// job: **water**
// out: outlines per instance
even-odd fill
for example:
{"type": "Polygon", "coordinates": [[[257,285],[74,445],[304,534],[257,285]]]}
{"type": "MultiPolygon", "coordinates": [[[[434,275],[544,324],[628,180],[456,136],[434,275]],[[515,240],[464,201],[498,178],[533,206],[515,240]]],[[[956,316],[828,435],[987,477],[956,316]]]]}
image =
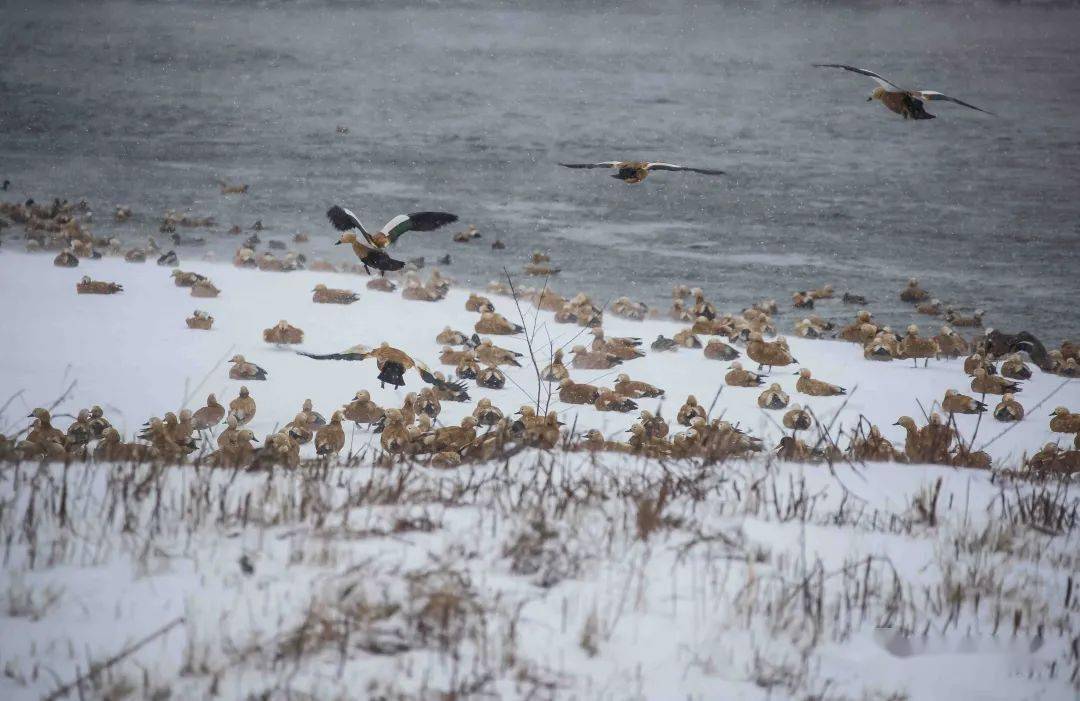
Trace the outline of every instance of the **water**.
{"type": "MultiPolygon", "coordinates": [[[[936,296],[961,306],[985,308],[989,324],[1008,330],[1030,329],[1050,340],[1080,336],[1080,118],[1080,9],[1066,7],[764,5],[752,10],[681,3],[419,3],[394,5],[319,1],[301,3],[7,2],[0,6],[0,175],[15,183],[7,198],[86,197],[98,211],[96,231],[142,241],[167,207],[218,218],[210,246],[228,257],[238,243],[225,229],[263,220],[266,239],[310,232],[309,254],[347,260],[322,215],[331,203],[344,202],[375,227],[402,210],[446,209],[479,226],[485,238],[470,245],[453,244],[449,233],[411,234],[399,244],[398,257],[453,255],[451,274],[473,286],[520,267],[534,248],[548,250],[564,272],[551,284],[564,294],[583,289],[603,300],[620,293],[665,306],[673,282],[699,284],[724,308],[734,309],[769,295],[787,306],[791,291],[827,283],[868,296],[877,315],[899,325],[914,319],[895,295],[909,275],[917,275],[936,296]],[[810,67],[812,62],[844,62],[874,68],[899,83],[946,92],[999,113],[997,119],[954,105],[933,105],[934,121],[906,122],[865,99],[875,84],[859,75],[810,67]],[[598,171],[565,171],[556,161],[660,159],[728,170],[726,178],[663,172],[630,187],[598,171]],[[128,225],[113,225],[108,214],[117,203],[132,204],[137,215],[128,225]],[[221,196],[217,179],[251,184],[247,196],[221,196]],[[487,245],[498,236],[509,248],[498,253],[487,245]]],[[[845,318],[854,312],[835,303],[817,311],[845,318]]]]}

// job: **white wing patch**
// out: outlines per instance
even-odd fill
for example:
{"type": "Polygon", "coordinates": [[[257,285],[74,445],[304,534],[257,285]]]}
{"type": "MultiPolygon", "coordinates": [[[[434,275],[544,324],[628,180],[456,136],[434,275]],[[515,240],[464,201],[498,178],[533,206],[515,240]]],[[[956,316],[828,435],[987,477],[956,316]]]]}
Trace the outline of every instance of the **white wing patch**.
{"type": "Polygon", "coordinates": [[[396,227],[409,220],[408,215],[397,215],[384,225],[380,231],[380,233],[387,234],[395,229],[396,227]]]}

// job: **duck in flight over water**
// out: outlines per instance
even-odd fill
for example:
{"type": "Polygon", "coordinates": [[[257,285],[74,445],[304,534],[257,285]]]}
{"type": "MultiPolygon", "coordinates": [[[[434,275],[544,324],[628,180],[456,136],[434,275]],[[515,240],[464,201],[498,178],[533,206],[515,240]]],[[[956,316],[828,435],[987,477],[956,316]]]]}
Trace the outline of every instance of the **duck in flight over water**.
{"type": "Polygon", "coordinates": [[[373,234],[368,232],[357,216],[349,209],[336,205],[328,209],[327,216],[333,226],[343,234],[335,244],[349,243],[366,270],[373,267],[383,273],[388,270],[395,271],[404,267],[404,263],[393,258],[383,250],[395,243],[400,236],[409,231],[432,231],[456,221],[458,217],[454,214],[443,212],[420,212],[395,216],[378,231],[373,234]],[[366,243],[357,238],[355,231],[360,232],[366,243]]]}
{"type": "Polygon", "coordinates": [[[709,175],[721,175],[725,172],[721,170],[698,168],[668,163],[656,162],[624,161],[608,161],[596,163],[558,163],[565,168],[579,169],[608,168],[617,170],[611,177],[622,180],[628,184],[634,184],[639,183],[645,179],[651,171],[687,171],[709,175]]]}
{"type": "Polygon", "coordinates": [[[907,90],[898,86],[875,72],[843,64],[812,64],[816,67],[824,67],[839,68],[872,78],[878,85],[867,99],[868,102],[876,99],[889,109],[907,119],[923,120],[935,118],[935,115],[925,112],[924,103],[928,101],[949,101],[996,117],[994,113],[958,99],[931,90],[907,90]]]}

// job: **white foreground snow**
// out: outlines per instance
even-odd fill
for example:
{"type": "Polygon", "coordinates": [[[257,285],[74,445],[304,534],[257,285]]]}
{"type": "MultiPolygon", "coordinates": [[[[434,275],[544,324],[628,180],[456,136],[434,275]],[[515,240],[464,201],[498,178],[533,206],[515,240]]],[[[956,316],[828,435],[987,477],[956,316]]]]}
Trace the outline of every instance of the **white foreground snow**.
{"type": "MultiPolygon", "coordinates": [[[[0,467],[0,592],[0,698],[34,698],[47,694],[176,619],[182,621],[83,686],[83,696],[151,695],[168,688],[177,696],[359,698],[989,698],[1075,698],[1078,686],[1077,499],[1068,486],[1013,484],[983,472],[908,465],[802,466],[759,460],[718,465],[667,465],[610,455],[524,453],[508,464],[443,471],[414,466],[337,468],[250,474],[204,468],[30,465],[0,467]],[[661,493],[665,502],[655,530],[639,525],[661,493]]],[[[306,397],[326,416],[363,388],[386,407],[423,385],[413,373],[402,390],[379,389],[373,363],[318,362],[263,343],[261,331],[283,318],[305,330],[304,350],[328,352],[385,340],[438,368],[435,335],[445,324],[470,333],[477,315],[465,312],[463,290],[434,305],[364,289],[365,277],[305,272],[275,274],[182,260],[180,268],[207,274],[223,292],[218,299],[194,299],[171,283],[169,269],[108,259],[57,269],[46,256],[0,254],[0,293],[10,302],[0,372],[0,402],[15,395],[0,417],[0,433],[23,429],[26,413],[71,391],[53,415],[98,403],[128,436],[151,415],[200,406],[210,391],[227,403],[239,389],[223,360],[238,352],[269,371],[269,381],[248,383],[259,409],[251,427],[259,438],[292,419],[306,397]],[[314,305],[310,290],[319,282],[360,292],[353,306],[314,305]],[[124,294],[80,297],[73,288],[82,274],[122,283],[124,294]],[[183,321],[197,307],[216,318],[211,332],[188,330],[183,321]]],[[[900,414],[917,418],[949,389],[970,390],[959,361],[931,363],[929,369],[864,361],[856,345],[789,338],[793,354],[818,377],[849,388],[850,400],[796,395],[794,368],[773,371],[774,380],[825,421],[851,427],[863,414],[901,445],[900,414]]],[[[998,439],[1004,426],[985,417],[973,442],[1007,467],[1052,439],[1047,416],[1054,406],[1080,407],[1080,384],[1036,371],[1018,398],[1029,408],[1052,392],[1055,396],[998,439]]],[[[708,407],[729,365],[682,350],[627,362],[620,370],[667,389],[668,400],[639,402],[669,418],[690,392],[708,407]]],[[[774,446],[780,431],[756,406],[757,390],[726,387],[714,409],[774,446]]],[[[535,398],[536,376],[526,365],[501,392],[469,387],[473,398],[488,397],[509,414],[535,398]]],[[[559,404],[566,424],[620,435],[634,418],[559,404]]],[[[670,336],[681,327],[667,321],[632,322],[606,316],[609,335],[670,336]]],[[[564,344],[580,331],[539,313],[537,339],[545,346],[564,344]]],[[[617,372],[571,371],[576,380],[611,385],[617,372]]],[[[456,422],[471,406],[444,402],[441,423],[456,422]]],[[[500,313],[518,322],[511,299],[492,297],[500,313]]],[[[846,321],[855,311],[838,305],[816,311],[846,321]]],[[[496,344],[525,352],[523,338],[495,337],[496,344]]],[[[356,430],[350,445],[355,453],[373,437],[356,430]]],[[[959,429],[970,439],[976,417],[960,416],[959,429]]]]}

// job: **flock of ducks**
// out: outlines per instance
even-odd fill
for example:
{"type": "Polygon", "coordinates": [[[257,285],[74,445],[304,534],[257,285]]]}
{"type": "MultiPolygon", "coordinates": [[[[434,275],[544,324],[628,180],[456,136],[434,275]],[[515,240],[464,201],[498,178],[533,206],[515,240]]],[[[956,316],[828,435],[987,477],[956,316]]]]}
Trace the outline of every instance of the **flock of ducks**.
{"type": "MultiPolygon", "coordinates": [[[[908,415],[895,421],[907,434],[902,448],[885,439],[878,426],[859,424],[842,450],[818,421],[810,405],[815,398],[843,396],[847,389],[814,375],[793,356],[784,336],[775,336],[776,301],[767,299],[736,314],[720,312],[701,289],[675,286],[667,316],[688,324],[682,331],[647,344],[641,338],[609,336],[603,328],[605,314],[631,319],[655,318],[664,314],[623,297],[605,309],[583,293],[566,298],[553,291],[492,282],[484,294],[470,293],[464,307],[476,316],[472,329],[444,328],[435,335],[442,372],[388,343],[323,354],[297,351],[314,360],[375,361],[375,379],[383,386],[403,387],[413,371],[425,386],[407,394],[401,406],[380,406],[362,389],[324,418],[307,400],[283,428],[259,440],[247,426],[256,415],[256,402],[246,383],[271,380],[271,372],[241,355],[231,357],[228,378],[245,383],[226,407],[211,393],[202,407],[150,418],[132,441],[126,443],[97,406],[81,411],[65,431],[54,427],[48,409],[34,409],[25,437],[0,438],[0,455],[8,459],[157,461],[176,462],[191,460],[238,468],[301,465],[301,447],[310,444],[319,458],[341,454],[346,445],[346,423],[378,434],[384,462],[403,456],[441,467],[500,458],[529,447],[575,451],[624,453],[661,458],[722,458],[766,451],[763,441],[717,416],[689,395],[675,413],[675,430],[664,417],[639,408],[639,399],[665,397],[665,390],[620,371],[610,386],[575,380],[578,371],[619,370],[650,353],[699,352],[706,358],[730,362],[723,382],[734,391],[754,391],[761,411],[776,414],[785,434],[772,449],[780,459],[927,462],[977,468],[990,468],[990,456],[963,443],[952,416],[988,413],[999,422],[1025,421],[1025,409],[1017,399],[1032,372],[1023,355],[1043,358],[1046,371],[1068,375],[1080,356],[1080,346],[1067,342],[1053,351],[1037,354],[1034,337],[990,332],[969,342],[946,325],[936,337],[922,337],[914,324],[903,335],[875,323],[871,312],[861,309],[850,323],[839,327],[817,316],[805,317],[800,335],[859,343],[868,361],[923,360],[963,357],[971,394],[949,387],[922,427],[908,415]],[[521,334],[525,330],[499,313],[495,299],[508,296],[555,314],[555,322],[578,325],[592,341],[555,351],[540,376],[552,386],[552,400],[601,412],[636,414],[623,440],[614,440],[593,429],[580,437],[567,430],[557,412],[526,404],[510,415],[482,397],[458,424],[439,424],[444,402],[472,403],[466,382],[497,391],[507,386],[503,367],[520,367],[529,359],[497,344],[494,338],[521,334]],[[797,376],[792,393],[804,397],[801,404],[767,375],[784,370],[797,376]]],[[[1049,430],[1073,435],[1071,447],[1047,444],[1028,461],[1044,471],[1071,472],[1080,469],[1080,415],[1060,406],[1051,414],[1049,430]]],[[[452,283],[435,270],[425,283],[413,269],[400,274],[404,299],[428,302],[442,301],[452,283]]],[[[263,341],[279,347],[303,343],[304,330],[283,319],[263,331],[263,341]]],[[[356,292],[318,286],[313,291],[312,303],[349,304],[359,298],[356,292]]],[[[366,239],[374,250],[391,245],[410,223],[392,224],[366,239]]],[[[118,284],[84,278],[75,286],[79,294],[116,294],[124,291],[118,284]]],[[[169,274],[176,286],[194,289],[210,282],[199,273],[174,269],[169,274]]],[[[898,294],[901,300],[917,306],[930,296],[913,280],[898,294]]],[[[192,330],[211,329],[214,317],[199,310],[185,321],[192,330]]],[[[801,294],[815,301],[835,295],[830,285],[801,294]]],[[[374,289],[394,291],[393,278],[373,277],[374,289]]]]}

